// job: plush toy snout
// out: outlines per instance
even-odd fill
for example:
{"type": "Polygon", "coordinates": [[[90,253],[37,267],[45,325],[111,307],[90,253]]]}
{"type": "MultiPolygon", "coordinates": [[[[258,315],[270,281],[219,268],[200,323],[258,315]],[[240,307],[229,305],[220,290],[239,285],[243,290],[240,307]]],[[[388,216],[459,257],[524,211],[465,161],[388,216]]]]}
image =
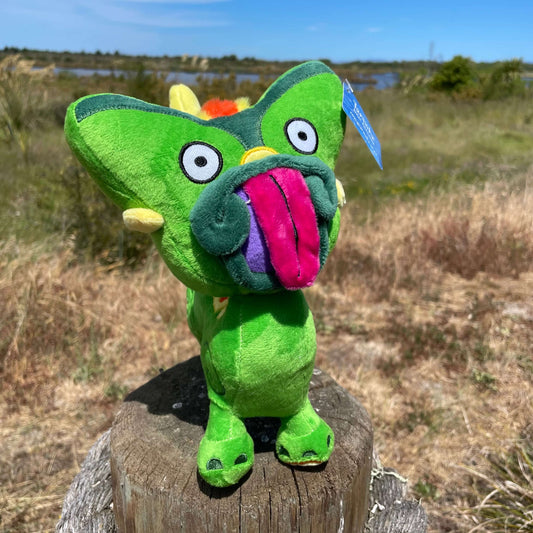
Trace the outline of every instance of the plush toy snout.
{"type": "Polygon", "coordinates": [[[317,158],[310,156],[292,156],[275,154],[273,149],[258,147],[245,153],[242,160],[248,162],[228,170],[202,192],[190,215],[191,227],[194,235],[201,246],[208,252],[221,258],[235,282],[253,291],[267,291],[279,288],[295,290],[310,286],[315,280],[329,251],[328,236],[328,225],[333,218],[337,208],[337,193],[335,177],[331,169],[317,158]]]}

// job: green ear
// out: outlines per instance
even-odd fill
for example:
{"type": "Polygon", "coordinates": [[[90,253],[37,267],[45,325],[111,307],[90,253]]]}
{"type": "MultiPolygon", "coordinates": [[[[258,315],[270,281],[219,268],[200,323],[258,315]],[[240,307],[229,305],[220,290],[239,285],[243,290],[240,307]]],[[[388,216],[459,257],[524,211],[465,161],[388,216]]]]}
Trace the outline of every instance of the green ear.
{"type": "Polygon", "coordinates": [[[288,142],[286,137],[285,126],[290,119],[302,118],[313,124],[319,136],[319,148],[315,155],[330,167],[334,167],[344,136],[346,116],[342,108],[343,89],[340,80],[329,67],[319,61],[311,61],[297,66],[285,73],[272,84],[255,105],[235,115],[213,119],[210,124],[228,131],[248,149],[263,145],[274,149],[280,154],[303,155],[288,142]]]}
{"type": "Polygon", "coordinates": [[[183,113],[118,95],[97,95],[84,98],[71,105],[67,113],[65,128],[68,142],[75,153],[105,193],[124,210],[139,207],[149,208],[163,216],[164,226],[151,235],[161,254],[175,275],[187,285],[198,290],[209,286],[221,295],[226,295],[233,290],[234,284],[219,259],[209,254],[198,245],[190,230],[189,213],[206,184],[190,181],[180,166],[180,152],[191,140],[198,139],[223,151],[220,173],[238,164],[244,149],[238,141],[223,130],[209,127],[205,122],[183,113]]]}
{"type": "Polygon", "coordinates": [[[266,110],[261,125],[262,135],[265,145],[273,148],[279,152],[297,155],[304,153],[288,141],[287,135],[280,135],[286,128],[289,121],[296,118],[305,120],[315,129],[318,136],[318,149],[312,154],[327,164],[330,168],[334,167],[344,136],[346,116],[342,109],[342,85],[338,77],[330,71],[317,74],[295,84],[285,92],[266,110]]]}

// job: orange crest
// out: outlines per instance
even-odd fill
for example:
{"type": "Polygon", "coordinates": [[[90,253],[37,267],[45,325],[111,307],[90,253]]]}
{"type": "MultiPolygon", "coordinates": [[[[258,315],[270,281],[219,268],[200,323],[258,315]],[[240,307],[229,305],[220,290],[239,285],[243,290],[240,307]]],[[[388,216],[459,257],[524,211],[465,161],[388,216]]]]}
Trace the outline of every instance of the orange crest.
{"type": "Polygon", "coordinates": [[[202,111],[210,118],[217,118],[217,117],[233,115],[239,111],[237,104],[231,100],[223,100],[216,98],[207,101],[202,107],[202,111]]]}

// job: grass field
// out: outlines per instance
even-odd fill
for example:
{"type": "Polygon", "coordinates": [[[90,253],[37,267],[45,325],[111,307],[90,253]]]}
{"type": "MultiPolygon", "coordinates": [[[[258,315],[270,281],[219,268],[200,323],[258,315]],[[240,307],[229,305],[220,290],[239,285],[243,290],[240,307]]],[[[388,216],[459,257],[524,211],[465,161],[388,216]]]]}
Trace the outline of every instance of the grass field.
{"type": "MultiPolygon", "coordinates": [[[[421,498],[430,516],[430,532],[530,531],[533,523],[533,168],[533,101],[530,97],[494,101],[455,99],[431,93],[405,95],[398,91],[369,91],[358,96],[380,139],[385,171],[380,171],[353,127],[349,127],[337,171],[348,193],[339,242],[317,284],[306,292],[319,330],[317,363],[364,404],[375,427],[375,445],[383,463],[409,478],[412,498],[421,498]]],[[[74,79],[52,79],[28,85],[20,139],[6,134],[0,147],[0,378],[0,531],[9,532],[52,531],[60,515],[62,499],[90,446],[110,424],[123,396],[158,372],[198,353],[198,346],[186,327],[184,287],[170,275],[147,241],[122,230],[119,211],[105,201],[73,159],[63,139],[61,123],[66,103],[85,93],[106,90],[132,93],[140,87],[132,80],[89,79],[86,86],[74,79]]],[[[154,80],[150,92],[161,96],[168,89],[154,80]]]]}

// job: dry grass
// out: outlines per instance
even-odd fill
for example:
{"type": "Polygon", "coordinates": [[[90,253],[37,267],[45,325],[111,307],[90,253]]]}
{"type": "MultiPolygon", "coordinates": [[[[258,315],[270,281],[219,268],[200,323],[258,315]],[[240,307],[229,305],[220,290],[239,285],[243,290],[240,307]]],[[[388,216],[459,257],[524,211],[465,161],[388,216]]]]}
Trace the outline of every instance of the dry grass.
{"type": "Polygon", "coordinates": [[[162,367],[167,367],[194,354],[195,342],[188,334],[183,320],[185,304],[184,288],[171,276],[157,258],[151,260],[138,272],[105,269],[97,266],[75,264],[70,248],[48,252],[45,246],[19,247],[12,241],[2,243],[1,259],[0,297],[2,301],[0,367],[0,437],[3,452],[0,464],[0,530],[5,531],[33,531],[50,530],[58,518],[63,497],[86,452],[99,433],[111,423],[116,406],[125,392],[138,386],[162,367]]]}
{"type": "MultiPolygon", "coordinates": [[[[445,273],[458,274],[461,278],[471,279],[478,273],[516,278],[531,267],[533,259],[533,224],[531,214],[533,203],[533,168],[511,182],[501,180],[489,181],[483,186],[461,186],[459,192],[447,194],[435,193],[429,196],[410,200],[396,199],[389,202],[387,208],[369,214],[363,224],[354,224],[354,213],[344,212],[343,230],[339,240],[340,253],[335,253],[329,260],[324,278],[342,286],[355,287],[359,290],[358,299],[378,301],[389,298],[393,289],[418,287],[434,283],[445,273]]],[[[361,219],[363,215],[359,212],[356,218],[361,219]]]]}
{"type": "MultiPolygon", "coordinates": [[[[323,276],[326,284],[313,290],[313,300],[322,336],[318,362],[366,405],[376,428],[376,444],[383,461],[409,477],[414,496],[422,497],[430,514],[432,531],[466,531],[473,526],[476,508],[485,496],[463,467],[476,468],[490,478],[492,465],[484,460],[491,451],[511,448],[533,418],[533,270],[533,168],[510,182],[487,182],[482,188],[464,187],[454,194],[435,196],[411,202],[393,202],[359,226],[344,224],[341,240],[323,276]]],[[[479,525],[478,531],[505,531],[498,529],[479,525]]]]}
{"type": "MultiPolygon", "coordinates": [[[[533,173],[532,169],[508,182],[491,182],[480,188],[466,186],[451,195],[435,195],[409,202],[392,201],[361,224],[346,210],[339,244],[318,284],[308,292],[319,332],[318,363],[361,401],[369,411],[375,427],[376,446],[384,464],[392,466],[410,478],[413,496],[422,497],[431,517],[431,531],[465,531],[479,525],[478,531],[491,531],[479,507],[491,489],[481,484],[471,470],[495,480],[490,452],[513,447],[533,418],[533,270],[533,173]]],[[[0,437],[3,453],[0,462],[0,528],[4,531],[50,531],[59,517],[62,498],[89,447],[110,422],[124,392],[140,385],[161,367],[168,367],[197,353],[196,342],[188,332],[184,312],[184,290],[154,255],[139,270],[77,264],[72,249],[24,245],[4,241],[0,256],[0,340],[0,437]]]]}
{"type": "Polygon", "coordinates": [[[43,81],[49,79],[53,76],[54,64],[41,69],[33,69],[35,61],[23,60],[19,55],[10,55],[0,61],[0,139],[15,143],[23,154],[27,158],[29,146],[29,130],[34,126],[39,112],[43,107],[43,102],[47,100],[47,90],[43,91],[43,81]]]}

